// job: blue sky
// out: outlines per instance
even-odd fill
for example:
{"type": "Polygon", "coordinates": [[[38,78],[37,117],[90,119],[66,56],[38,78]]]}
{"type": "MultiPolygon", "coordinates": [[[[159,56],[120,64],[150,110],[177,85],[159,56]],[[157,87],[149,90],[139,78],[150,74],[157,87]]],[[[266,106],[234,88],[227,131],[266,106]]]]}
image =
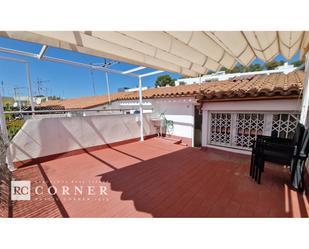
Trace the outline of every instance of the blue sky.
{"type": "MultiPolygon", "coordinates": [[[[105,94],[107,91],[105,77],[105,73],[100,71],[93,71],[93,82],[90,70],[74,66],[58,63],[46,62],[24,57],[22,58],[30,62],[31,78],[33,85],[33,91],[35,96],[38,92],[38,87],[36,83],[38,79],[45,81],[43,84],[43,94],[60,96],[63,98],[68,98],[84,96],[90,96],[94,95],[93,84],[94,80],[96,95],[101,94],[105,94]]],[[[16,62],[12,62],[4,60],[0,60],[0,84],[3,80],[4,90],[6,96],[13,96],[13,87],[19,87],[19,94],[24,96],[28,95],[25,69],[24,65],[16,62]]],[[[75,52],[49,47],[45,55],[86,63],[99,63],[104,62],[104,59],[75,52]]],[[[136,87],[138,84],[138,80],[131,77],[114,74],[109,73],[110,92],[117,92],[118,88],[125,87],[136,87]]],[[[41,45],[4,38],[0,38],[0,47],[5,47],[25,51],[37,53],[40,51],[41,45]]],[[[177,79],[182,75],[166,72],[160,73],[162,74],[147,77],[143,79],[143,86],[153,87],[156,79],[159,75],[168,74],[177,79]]],[[[112,66],[111,68],[124,71],[138,66],[121,62],[112,66]]],[[[140,74],[154,71],[154,69],[145,69],[138,72],[140,74]]],[[[21,57],[0,52],[0,56],[13,57],[21,57]]],[[[284,56],[278,55],[276,60],[285,60],[284,56]]],[[[299,56],[298,52],[291,61],[297,60],[299,56]]],[[[263,64],[262,60],[257,59],[253,62],[263,64]]],[[[2,91],[1,84],[0,89],[2,91]]]]}

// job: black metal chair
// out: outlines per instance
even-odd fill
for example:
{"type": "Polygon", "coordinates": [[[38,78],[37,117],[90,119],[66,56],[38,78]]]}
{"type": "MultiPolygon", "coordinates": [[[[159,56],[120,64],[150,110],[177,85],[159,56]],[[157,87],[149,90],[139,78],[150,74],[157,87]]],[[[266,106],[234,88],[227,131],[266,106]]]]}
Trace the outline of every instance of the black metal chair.
{"type": "Polygon", "coordinates": [[[297,155],[293,159],[291,163],[291,183],[294,188],[302,192],[304,189],[304,175],[306,159],[307,159],[309,152],[309,129],[306,129],[304,133],[303,137],[301,140],[300,149],[297,155]]]}
{"type": "MultiPolygon", "coordinates": [[[[305,128],[300,122],[297,126],[293,139],[289,139],[267,136],[258,135],[253,144],[251,160],[250,171],[250,176],[253,178],[260,184],[261,180],[261,175],[264,170],[265,161],[291,166],[292,172],[291,176],[293,182],[295,173],[293,172],[298,172],[298,177],[300,172],[295,170],[298,169],[302,166],[296,166],[300,164],[303,166],[306,159],[308,155],[307,149],[303,148],[305,139],[305,128]],[[299,163],[303,160],[303,164],[299,163]],[[302,149],[303,151],[301,155],[302,149]]],[[[308,135],[308,141],[309,139],[309,133],[308,135]]]]}

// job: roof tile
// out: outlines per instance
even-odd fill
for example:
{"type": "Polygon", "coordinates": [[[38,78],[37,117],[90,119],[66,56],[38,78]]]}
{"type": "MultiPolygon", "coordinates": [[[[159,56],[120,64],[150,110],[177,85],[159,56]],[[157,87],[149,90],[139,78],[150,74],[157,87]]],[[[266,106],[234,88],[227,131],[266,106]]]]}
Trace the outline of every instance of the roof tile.
{"type": "MultiPolygon", "coordinates": [[[[253,77],[247,77],[237,78],[225,81],[207,82],[199,84],[194,84],[181,86],[153,88],[149,89],[143,91],[143,98],[148,99],[152,98],[173,97],[193,96],[203,100],[218,99],[246,98],[259,97],[286,96],[299,95],[303,86],[304,76],[304,71],[296,71],[288,74],[257,75],[253,77]]],[[[65,107],[65,109],[80,109],[89,108],[108,103],[109,99],[107,94],[103,95],[94,96],[60,100],[52,100],[42,103],[41,106],[60,105],[65,107]]],[[[138,91],[133,92],[124,92],[114,93],[110,95],[111,101],[122,100],[129,100],[138,99],[138,91]]]]}

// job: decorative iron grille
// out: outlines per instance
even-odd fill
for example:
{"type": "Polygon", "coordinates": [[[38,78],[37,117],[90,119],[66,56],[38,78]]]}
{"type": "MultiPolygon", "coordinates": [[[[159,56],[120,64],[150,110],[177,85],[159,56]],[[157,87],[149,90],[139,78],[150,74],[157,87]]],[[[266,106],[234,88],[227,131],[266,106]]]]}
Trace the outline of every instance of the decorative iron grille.
{"type": "Polygon", "coordinates": [[[272,129],[271,135],[274,136],[284,138],[292,138],[294,134],[296,127],[300,117],[300,114],[294,114],[282,113],[280,114],[274,114],[273,116],[272,129]]]}
{"type": "Polygon", "coordinates": [[[210,113],[209,144],[248,150],[252,147],[253,140],[256,139],[257,135],[270,135],[285,138],[292,138],[294,134],[296,127],[300,117],[300,113],[272,113],[268,112],[262,113],[230,113],[224,112],[222,113],[210,113]]]}
{"type": "Polygon", "coordinates": [[[211,144],[224,145],[230,145],[231,143],[231,114],[229,113],[212,113],[211,116],[211,123],[210,130],[211,128],[210,138],[210,142],[211,144]]]}
{"type": "Polygon", "coordinates": [[[251,148],[254,140],[256,139],[257,135],[261,135],[263,134],[264,126],[264,114],[256,113],[237,113],[236,116],[236,134],[234,140],[235,146],[245,148],[251,148]]]}

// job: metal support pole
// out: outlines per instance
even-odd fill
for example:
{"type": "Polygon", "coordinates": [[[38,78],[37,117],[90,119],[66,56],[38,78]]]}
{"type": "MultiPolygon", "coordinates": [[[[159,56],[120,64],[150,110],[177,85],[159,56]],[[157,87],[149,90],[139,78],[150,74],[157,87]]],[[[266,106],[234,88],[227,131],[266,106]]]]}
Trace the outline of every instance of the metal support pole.
{"type": "Polygon", "coordinates": [[[34,111],[35,111],[33,100],[32,89],[32,85],[31,81],[30,72],[29,63],[26,63],[26,71],[28,86],[29,95],[30,99],[30,102],[32,114],[33,116],[35,115],[34,111]]]}
{"type": "Polygon", "coordinates": [[[106,72],[105,71],[106,83],[107,87],[108,99],[109,104],[111,104],[110,94],[109,83],[108,73],[106,72]]]}
{"type": "Polygon", "coordinates": [[[143,116],[142,99],[142,77],[139,77],[139,103],[140,119],[140,141],[144,141],[144,133],[143,128],[144,130],[143,121],[143,116]]]}
{"type": "Polygon", "coordinates": [[[41,59],[44,55],[48,48],[48,46],[47,45],[43,45],[37,57],[39,58],[37,59],[41,59]]]}
{"type": "Polygon", "coordinates": [[[306,126],[307,117],[309,101],[309,51],[306,55],[305,70],[305,75],[303,88],[302,101],[301,110],[300,123],[301,123],[306,126]]]}
{"type": "MultiPolygon", "coordinates": [[[[5,117],[3,105],[3,99],[1,93],[0,94],[0,118],[1,134],[3,137],[4,143],[7,145],[9,145],[9,141],[8,134],[5,117]]],[[[8,166],[8,169],[11,171],[15,170],[14,164],[13,163],[11,154],[10,149],[8,146],[6,153],[6,162],[8,166]]]]}

